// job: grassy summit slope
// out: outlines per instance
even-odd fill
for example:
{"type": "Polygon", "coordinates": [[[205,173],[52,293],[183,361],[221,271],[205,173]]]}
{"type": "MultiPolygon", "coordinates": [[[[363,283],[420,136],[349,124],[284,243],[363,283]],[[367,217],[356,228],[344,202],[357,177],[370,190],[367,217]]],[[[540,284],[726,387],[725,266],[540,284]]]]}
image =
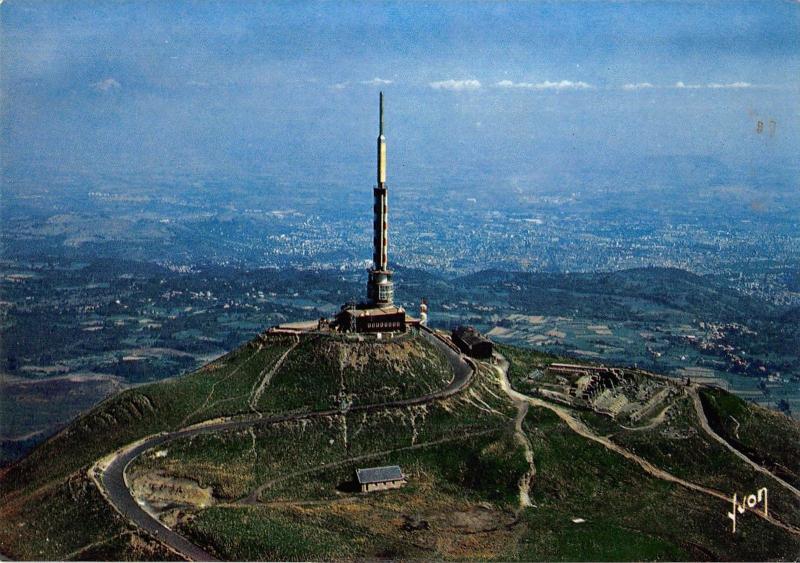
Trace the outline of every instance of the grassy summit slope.
{"type": "MultiPolygon", "coordinates": [[[[414,405],[375,405],[424,395],[445,387],[454,376],[445,356],[428,341],[413,333],[394,340],[346,340],[338,336],[270,334],[260,337],[195,372],[166,382],[132,389],[97,406],[0,476],[0,552],[25,559],[169,559],[175,555],[116,515],[86,471],[97,459],[138,438],[224,416],[242,420],[234,428],[180,437],[144,452],[130,464],[126,477],[136,497],[165,522],[204,549],[224,559],[253,560],[409,559],[468,560],[759,560],[795,558],[800,551],[800,535],[750,514],[742,515],[735,535],[726,516],[730,503],[706,491],[749,493],[766,478],[702,431],[688,390],[671,389],[668,415],[656,410],[636,424],[552,399],[560,375],[546,368],[555,357],[503,345],[511,386],[533,399],[510,396],[498,364],[480,363],[467,389],[447,398],[414,405]],[[409,481],[401,490],[369,494],[355,492],[352,480],[356,467],[400,464],[409,481]],[[693,490],[644,468],[644,462],[705,490],[693,490]],[[291,420],[264,422],[264,415],[296,413],[291,420]]],[[[756,452],[775,469],[796,467],[797,451],[786,444],[800,433],[793,422],[734,401],[726,393],[701,389],[708,418],[722,436],[736,438],[742,451],[756,452]]],[[[800,524],[800,515],[788,492],[770,480],[770,513],[790,526],[800,524]]],[[[651,387],[667,384],[641,372],[636,377],[651,387]]]]}
{"type": "Polygon", "coordinates": [[[353,405],[371,404],[420,396],[445,387],[453,377],[452,371],[445,357],[430,343],[423,338],[407,334],[391,340],[368,339],[357,341],[324,335],[307,336],[272,378],[269,392],[263,394],[258,404],[259,411],[276,413],[302,409],[321,410],[340,407],[343,402],[353,405]]]}
{"type": "Polygon", "coordinates": [[[119,557],[150,553],[147,540],[139,537],[107,504],[85,472],[95,461],[125,445],[152,434],[173,431],[201,421],[228,416],[256,416],[260,408],[276,414],[295,409],[310,411],[338,406],[341,392],[354,404],[415,396],[444,387],[454,376],[445,358],[423,338],[411,334],[397,342],[353,343],[356,355],[348,361],[354,366],[340,367],[338,354],[348,345],[314,337],[267,333],[188,375],[131,389],[109,399],[79,417],[24,458],[0,473],[0,552],[23,558],[64,558],[92,547],[87,553],[103,553],[119,548],[119,557]],[[254,405],[260,383],[271,376],[259,403],[254,405]],[[406,362],[388,361],[399,354],[406,362]]]}
{"type": "MultiPolygon", "coordinates": [[[[514,410],[498,391],[489,371],[484,368],[468,393],[439,402],[396,408],[379,408],[369,411],[342,412],[312,419],[303,418],[266,426],[257,424],[243,430],[228,431],[179,439],[171,443],[166,452],[155,452],[141,457],[134,462],[130,473],[149,472],[179,478],[193,478],[202,487],[210,486],[219,500],[227,502],[243,498],[259,489],[257,497],[270,496],[278,483],[286,481],[287,474],[305,475],[329,464],[347,464],[347,460],[380,458],[387,452],[409,448],[417,449],[461,436],[481,435],[488,432],[505,430],[514,410]]],[[[516,491],[514,481],[506,484],[516,491]]]]}
{"type": "Polygon", "coordinates": [[[429,404],[336,414],[312,420],[302,420],[176,441],[165,455],[149,454],[136,461],[129,473],[134,484],[142,483],[144,501],[162,500],[164,477],[175,482],[189,476],[215,493],[210,506],[192,506],[184,495],[177,495],[168,503],[162,503],[166,520],[177,519],[177,526],[203,548],[225,559],[310,559],[400,557],[468,558],[501,556],[514,535],[507,529],[498,534],[497,527],[512,523],[518,502],[518,483],[529,468],[523,452],[513,438],[514,408],[501,390],[495,371],[481,366],[467,392],[429,404]],[[352,491],[353,471],[358,467],[399,464],[410,480],[402,490],[384,494],[363,496],[352,491]]]}
{"type": "MultiPolygon", "coordinates": [[[[620,429],[612,436],[613,441],[677,476],[698,484],[731,494],[736,491],[740,496],[767,487],[772,493],[769,499],[769,508],[772,513],[788,523],[800,527],[800,503],[797,498],[786,491],[774,480],[741,461],[735,454],[713,439],[702,430],[689,398],[684,396],[674,405],[669,427],[657,426],[649,430],[635,431],[620,429]]],[[[797,445],[790,440],[791,434],[772,438],[773,450],[783,456],[790,456],[793,449],[797,449],[797,445]]],[[[796,425],[785,416],[775,412],[775,422],[784,422],[785,427],[793,427],[797,433],[796,425]]],[[[756,413],[764,409],[742,402],[746,413],[756,413]]],[[[762,431],[770,427],[773,433],[781,427],[776,424],[765,426],[762,421],[762,431]]],[[[721,390],[728,397],[739,399],[721,390]]],[[[794,457],[795,467],[800,458],[794,457]]]]}
{"type": "Polygon", "coordinates": [[[119,447],[148,435],[163,431],[174,430],[193,422],[223,414],[235,414],[246,411],[248,395],[263,369],[273,364],[292,343],[288,337],[269,337],[252,341],[192,373],[173,379],[130,389],[103,402],[93,409],[77,418],[63,430],[38,447],[28,456],[5,471],[0,480],[0,495],[16,494],[67,476],[119,447]]]}
{"type": "MultiPolygon", "coordinates": [[[[164,514],[188,537],[219,557],[229,559],[355,559],[396,558],[516,560],[677,560],[738,559],[759,560],[792,557],[800,550],[799,537],[751,515],[741,517],[738,534],[732,534],[726,514],[730,503],[649,474],[636,462],[577,433],[549,409],[530,406],[521,428],[531,446],[536,471],[530,484],[531,508],[519,508],[519,484],[528,471],[523,449],[514,436],[514,406],[502,390],[494,367],[482,364],[470,389],[457,397],[429,406],[335,415],[318,420],[177,441],[166,454],[143,456],[132,469],[133,480],[146,482],[151,475],[193,479],[214,492],[212,505],[167,504],[164,514]],[[372,495],[355,494],[347,487],[356,467],[398,463],[410,479],[402,490],[372,495]]],[[[759,486],[759,475],[722,447],[701,434],[687,396],[677,398],[670,422],[635,431],[589,411],[572,410],[573,416],[641,457],[685,480],[726,492],[759,486]]],[[[534,396],[539,382],[548,381],[542,370],[556,358],[528,350],[501,347],[510,361],[511,380],[534,396]]],[[[797,519],[789,497],[776,488],[774,513],[789,524],[797,519]]]]}
{"type": "MultiPolygon", "coordinates": [[[[592,559],[597,560],[646,559],[755,560],[796,558],[800,550],[800,533],[791,533],[750,515],[740,516],[737,534],[733,534],[727,516],[731,503],[650,475],[633,461],[577,434],[550,410],[531,407],[524,424],[533,448],[537,471],[530,496],[541,510],[525,511],[529,523],[543,532],[521,542],[519,554],[522,559],[592,559]],[[572,522],[573,517],[586,520],[579,525],[572,522]]],[[[585,408],[565,409],[561,403],[544,402],[566,411],[594,435],[676,477],[730,497],[749,494],[764,486],[769,487],[769,514],[796,529],[800,527],[800,506],[795,495],[769,476],[754,469],[704,431],[694,409],[690,390],[677,385],[667,411],[636,428],[585,408]]],[[[780,467],[796,467],[799,459],[797,447],[800,426],[790,418],[745,402],[720,389],[700,388],[704,411],[712,426],[731,411],[741,423],[738,434],[744,453],[757,452],[749,458],[779,472],[780,467]]],[[[539,398],[558,375],[546,371],[555,358],[531,350],[502,346],[501,350],[509,361],[509,378],[515,389],[539,398]]],[[[719,425],[717,431],[726,438],[731,426],[719,425]]]]}
{"type": "Polygon", "coordinates": [[[574,433],[554,414],[542,408],[534,408],[526,416],[525,429],[535,450],[538,472],[530,494],[537,508],[525,512],[525,521],[530,531],[520,543],[517,555],[522,560],[756,560],[796,557],[800,545],[797,538],[749,515],[742,518],[740,534],[732,535],[726,514],[730,504],[647,475],[634,463],[574,433]],[[572,522],[576,518],[584,519],[582,523],[572,522]]]}

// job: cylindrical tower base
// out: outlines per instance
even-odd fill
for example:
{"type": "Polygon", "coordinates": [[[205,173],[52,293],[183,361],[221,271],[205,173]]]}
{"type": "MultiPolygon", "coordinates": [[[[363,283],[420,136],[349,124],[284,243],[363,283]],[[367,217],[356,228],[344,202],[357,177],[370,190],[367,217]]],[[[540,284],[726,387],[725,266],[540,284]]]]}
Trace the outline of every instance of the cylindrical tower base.
{"type": "Polygon", "coordinates": [[[394,292],[392,278],[392,272],[387,270],[373,270],[369,270],[368,293],[368,299],[370,304],[378,306],[389,305],[393,304],[393,294],[394,292]]]}

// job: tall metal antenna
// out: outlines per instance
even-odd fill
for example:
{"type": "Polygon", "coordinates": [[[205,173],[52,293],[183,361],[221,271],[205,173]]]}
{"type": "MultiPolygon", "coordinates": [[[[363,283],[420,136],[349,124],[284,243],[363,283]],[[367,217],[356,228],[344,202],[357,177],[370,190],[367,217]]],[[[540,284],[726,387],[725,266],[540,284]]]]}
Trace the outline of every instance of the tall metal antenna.
{"type": "Polygon", "coordinates": [[[380,95],[380,101],[379,108],[380,106],[379,115],[379,135],[383,135],[384,131],[384,121],[383,98],[383,93],[381,90],[380,95]]]}
{"type": "Polygon", "coordinates": [[[377,140],[377,185],[383,188],[386,181],[386,140],[384,136],[384,107],[383,103],[384,99],[383,92],[380,92],[379,103],[379,134],[377,140]]]}
{"type": "Polygon", "coordinates": [[[386,139],[384,135],[384,99],[383,92],[380,92],[379,105],[379,134],[377,140],[377,173],[376,184],[373,190],[373,267],[370,271],[370,276],[368,284],[368,299],[371,304],[377,306],[391,305],[393,301],[393,291],[392,274],[388,267],[388,211],[386,177],[386,139]]]}

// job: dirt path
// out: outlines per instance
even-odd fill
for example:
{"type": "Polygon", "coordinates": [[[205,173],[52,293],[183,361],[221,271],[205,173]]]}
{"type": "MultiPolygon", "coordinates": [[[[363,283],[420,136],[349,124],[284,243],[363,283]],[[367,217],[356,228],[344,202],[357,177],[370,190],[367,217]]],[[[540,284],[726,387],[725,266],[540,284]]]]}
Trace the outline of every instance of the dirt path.
{"type": "Polygon", "coordinates": [[[722,445],[743,461],[759,472],[770,477],[779,483],[796,497],[800,500],[800,490],[793,486],[764,467],[752,460],[733,446],[711,428],[706,417],[698,391],[699,387],[694,383],[689,389],[689,393],[692,399],[697,416],[704,431],[713,439],[722,445]]]}
{"type": "MultiPolygon", "coordinates": [[[[723,493],[685,480],[675,476],[657,467],[648,461],[617,445],[607,438],[596,434],[582,422],[574,417],[566,408],[552,404],[542,400],[525,395],[513,389],[508,381],[508,363],[504,358],[500,369],[504,382],[504,386],[508,386],[509,396],[522,401],[526,401],[531,405],[548,409],[553,412],[575,432],[583,437],[598,443],[631,461],[635,462],[647,473],[652,476],[716,498],[730,504],[732,497],[723,493]]],[[[753,514],[795,535],[800,535],[800,529],[782,522],[769,515],[764,515],[761,511],[748,509],[753,514]]]]}
{"type": "Polygon", "coordinates": [[[217,385],[229,379],[237,373],[258,355],[262,348],[262,344],[258,344],[254,352],[238,366],[225,376],[215,382],[212,386],[210,391],[203,404],[194,411],[188,414],[181,422],[180,426],[184,426],[192,417],[204,411],[208,406],[215,392],[217,385]]]}
{"type": "Polygon", "coordinates": [[[501,387],[517,409],[517,414],[514,421],[515,433],[515,439],[524,449],[526,461],[529,465],[529,471],[524,474],[519,482],[519,501],[520,509],[533,506],[529,496],[530,485],[536,474],[536,470],[531,443],[523,430],[522,425],[529,408],[529,402],[511,388],[507,375],[509,365],[507,360],[498,353],[494,356],[500,364],[494,367],[500,378],[501,387]]]}
{"type": "Polygon", "coordinates": [[[636,432],[649,430],[661,424],[665,419],[667,412],[671,409],[671,405],[668,405],[655,417],[647,424],[643,426],[635,427],[631,427],[625,426],[620,424],[619,426],[624,429],[630,431],[636,431],[636,432]]]}
{"type": "Polygon", "coordinates": [[[269,383],[274,375],[281,367],[290,353],[293,351],[300,342],[299,336],[294,335],[294,342],[291,347],[286,350],[268,371],[265,369],[260,375],[260,381],[255,384],[249,400],[249,407],[252,412],[257,414],[259,417],[263,416],[261,412],[257,410],[256,406],[266,387],[269,383]]]}
{"type": "Polygon", "coordinates": [[[74,560],[88,550],[111,542],[123,536],[131,534],[131,531],[125,531],[120,533],[107,537],[84,546],[77,550],[65,556],[63,560],[67,561],[74,560]]]}

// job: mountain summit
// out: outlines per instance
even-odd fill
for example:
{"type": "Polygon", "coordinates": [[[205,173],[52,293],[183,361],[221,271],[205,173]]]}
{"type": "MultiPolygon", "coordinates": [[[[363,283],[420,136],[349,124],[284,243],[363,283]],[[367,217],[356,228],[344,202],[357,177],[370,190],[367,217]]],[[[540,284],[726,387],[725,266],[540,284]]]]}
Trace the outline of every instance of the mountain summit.
{"type": "Polygon", "coordinates": [[[504,345],[487,361],[460,355],[448,335],[423,328],[392,336],[329,333],[276,328],[186,376],[127,390],[82,415],[0,476],[0,550],[19,559],[221,559],[254,560],[415,558],[436,559],[769,559],[790,557],[800,549],[797,459],[800,429],[792,420],[746,403],[721,390],[626,369],[576,363],[504,345]],[[737,513],[736,533],[728,516],[735,493],[741,504],[764,488],[768,493],[768,513],[759,504],[737,513]],[[382,492],[360,487],[357,475],[396,475],[382,492]]]}

